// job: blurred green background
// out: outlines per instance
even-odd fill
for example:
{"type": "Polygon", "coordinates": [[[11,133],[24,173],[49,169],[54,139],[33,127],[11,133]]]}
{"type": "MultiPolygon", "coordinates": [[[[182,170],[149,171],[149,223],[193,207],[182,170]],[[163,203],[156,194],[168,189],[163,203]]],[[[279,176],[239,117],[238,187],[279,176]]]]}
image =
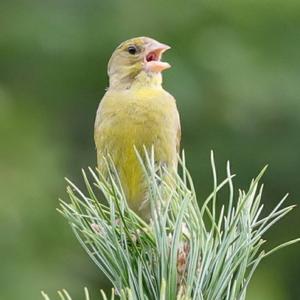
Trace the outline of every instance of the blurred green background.
{"type": "MultiPolygon", "coordinates": [[[[200,199],[204,198],[213,187],[209,162],[209,150],[214,149],[220,176],[224,175],[226,159],[231,160],[233,171],[239,175],[235,181],[237,186],[245,188],[265,164],[271,165],[263,180],[266,186],[263,200],[268,211],[286,192],[290,192],[289,203],[299,203],[300,193],[300,0],[206,1],[102,1],[86,0],[18,1],[0,0],[0,132],[1,136],[0,157],[0,235],[0,299],[41,299],[40,290],[45,290],[53,296],[58,288],[67,288],[76,299],[83,299],[83,286],[88,286],[95,297],[97,289],[109,285],[81,248],[64,220],[56,211],[58,197],[65,197],[64,175],[80,184],[80,168],[95,165],[95,153],[93,141],[93,125],[96,109],[107,85],[106,65],[114,48],[122,41],[135,36],[144,35],[155,38],[172,46],[164,58],[174,66],[164,74],[164,87],[176,97],[181,116],[183,136],[182,145],[185,149],[190,170],[194,178],[200,199]]],[[[268,299],[277,300],[300,299],[300,251],[297,245],[275,254],[262,263],[251,284],[248,300],[268,299]]],[[[300,217],[298,208],[265,236],[270,247],[299,235],[300,217]]]]}

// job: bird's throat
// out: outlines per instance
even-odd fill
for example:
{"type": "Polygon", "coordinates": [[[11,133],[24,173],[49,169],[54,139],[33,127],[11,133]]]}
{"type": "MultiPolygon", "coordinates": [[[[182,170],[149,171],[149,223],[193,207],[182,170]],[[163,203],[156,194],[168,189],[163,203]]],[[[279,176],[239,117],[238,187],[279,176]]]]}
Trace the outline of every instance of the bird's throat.
{"type": "Polygon", "coordinates": [[[132,88],[147,87],[161,87],[162,81],[162,73],[147,72],[143,70],[135,76],[133,77],[129,75],[125,76],[120,76],[117,74],[110,76],[109,87],[109,89],[123,90],[127,90],[132,88]]]}

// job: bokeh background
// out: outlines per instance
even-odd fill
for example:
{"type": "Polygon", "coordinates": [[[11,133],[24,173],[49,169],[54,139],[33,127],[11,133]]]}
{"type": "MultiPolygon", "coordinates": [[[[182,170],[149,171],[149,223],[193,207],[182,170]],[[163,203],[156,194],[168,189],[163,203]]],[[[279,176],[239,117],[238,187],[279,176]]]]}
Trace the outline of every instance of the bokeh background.
{"type": "MultiPolygon", "coordinates": [[[[67,288],[76,299],[83,299],[83,286],[88,286],[94,297],[98,289],[109,285],[81,248],[64,220],[56,211],[59,196],[66,199],[64,175],[81,184],[80,169],[95,165],[95,153],[93,141],[93,125],[96,109],[107,85],[106,64],[114,48],[122,41],[134,36],[145,35],[153,37],[172,46],[164,58],[174,66],[164,74],[164,87],[176,97],[181,116],[183,136],[182,144],[186,151],[189,167],[195,181],[200,199],[204,198],[212,188],[212,179],[209,161],[209,150],[214,149],[220,176],[224,175],[226,160],[231,160],[233,171],[238,174],[235,181],[237,187],[245,188],[265,164],[269,164],[269,169],[263,180],[265,184],[264,202],[268,211],[286,192],[290,192],[289,204],[300,202],[300,0],[188,1],[107,1],[85,0],[19,1],[1,0],[0,5],[0,217],[0,299],[41,299],[40,290],[44,290],[53,296],[58,288],[67,288]]],[[[296,245],[275,254],[263,262],[252,281],[248,296],[249,300],[271,299],[278,300],[300,299],[300,247],[296,245]]],[[[269,248],[299,235],[300,215],[298,208],[266,234],[269,248]]]]}

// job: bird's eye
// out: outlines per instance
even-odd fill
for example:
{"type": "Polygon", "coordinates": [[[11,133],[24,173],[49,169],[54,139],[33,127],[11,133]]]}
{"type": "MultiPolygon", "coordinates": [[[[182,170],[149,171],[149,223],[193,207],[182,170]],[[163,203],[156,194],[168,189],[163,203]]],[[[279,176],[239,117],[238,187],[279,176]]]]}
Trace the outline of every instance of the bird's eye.
{"type": "Polygon", "coordinates": [[[128,50],[128,53],[132,54],[130,55],[135,55],[137,52],[137,48],[134,46],[129,46],[127,50],[128,50]]]}

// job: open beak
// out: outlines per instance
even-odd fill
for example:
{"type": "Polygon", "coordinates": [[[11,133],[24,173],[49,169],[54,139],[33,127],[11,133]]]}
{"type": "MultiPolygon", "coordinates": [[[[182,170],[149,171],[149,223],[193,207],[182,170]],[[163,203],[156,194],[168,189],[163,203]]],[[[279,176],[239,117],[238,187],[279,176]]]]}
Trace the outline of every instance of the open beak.
{"type": "Polygon", "coordinates": [[[169,63],[161,61],[162,54],[166,51],[171,48],[171,47],[165,44],[160,43],[156,41],[151,41],[146,47],[146,52],[145,56],[144,67],[147,72],[153,72],[158,73],[163,71],[166,69],[170,68],[171,66],[169,63]]]}

